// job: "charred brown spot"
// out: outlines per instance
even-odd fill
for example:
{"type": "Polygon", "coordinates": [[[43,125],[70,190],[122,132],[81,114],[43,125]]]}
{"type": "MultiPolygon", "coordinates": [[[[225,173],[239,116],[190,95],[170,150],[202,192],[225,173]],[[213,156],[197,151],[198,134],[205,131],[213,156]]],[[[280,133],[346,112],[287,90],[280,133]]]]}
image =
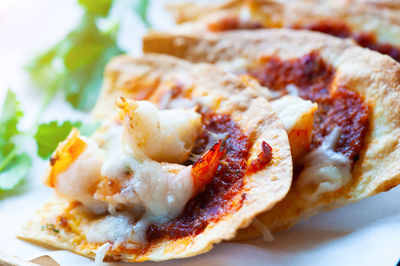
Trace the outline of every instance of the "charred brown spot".
{"type": "MultiPolygon", "coordinates": [[[[150,242],[163,238],[177,239],[183,237],[190,236],[194,236],[202,232],[210,222],[215,222],[222,218],[225,214],[235,211],[241,207],[245,198],[243,195],[243,179],[245,174],[246,164],[250,142],[248,138],[242,131],[235,121],[228,115],[209,112],[202,114],[203,123],[206,130],[216,133],[228,133],[228,136],[221,145],[221,150],[226,151],[221,159],[217,170],[212,180],[206,187],[204,191],[198,194],[187,203],[183,211],[179,216],[164,224],[160,225],[151,225],[148,230],[147,237],[150,242]]],[[[202,139],[201,143],[205,142],[202,139]]]]}
{"type": "Polygon", "coordinates": [[[50,165],[53,166],[54,166],[54,165],[58,159],[58,157],[51,157],[50,160],[50,165]]]}
{"type": "Polygon", "coordinates": [[[269,164],[269,163],[272,159],[272,149],[269,144],[268,144],[264,141],[262,141],[261,146],[261,152],[258,154],[257,158],[252,161],[246,171],[246,174],[252,174],[257,172],[265,168],[265,166],[269,164]]]}
{"type": "Polygon", "coordinates": [[[333,80],[335,73],[333,67],[329,65],[321,58],[317,52],[313,52],[300,58],[296,58],[288,60],[282,60],[277,57],[264,58],[261,63],[261,67],[248,71],[254,77],[263,85],[282,94],[288,94],[287,85],[296,85],[300,97],[318,103],[318,109],[315,115],[311,150],[315,149],[320,146],[325,137],[336,127],[341,128],[341,134],[335,150],[340,152],[352,160],[356,161],[363,146],[363,140],[366,134],[368,127],[368,107],[364,103],[362,98],[356,93],[343,86],[337,88],[333,88],[333,80]]]}

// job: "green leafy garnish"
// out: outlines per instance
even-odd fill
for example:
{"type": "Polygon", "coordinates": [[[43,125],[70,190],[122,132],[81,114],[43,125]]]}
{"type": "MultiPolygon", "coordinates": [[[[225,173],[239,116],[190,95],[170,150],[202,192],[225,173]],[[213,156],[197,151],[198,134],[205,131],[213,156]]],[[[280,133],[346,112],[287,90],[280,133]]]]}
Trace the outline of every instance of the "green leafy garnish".
{"type": "Polygon", "coordinates": [[[143,22],[146,26],[146,27],[150,28],[151,26],[151,25],[148,19],[147,15],[149,4],[149,0],[140,0],[135,7],[135,10],[138,15],[143,22]]]}
{"type": "Polygon", "coordinates": [[[19,133],[17,126],[19,119],[23,116],[23,112],[21,110],[15,94],[10,90],[8,90],[4,103],[2,111],[0,118],[0,147],[2,147],[0,151],[2,156],[7,155],[13,149],[14,145],[10,142],[11,138],[19,133]]]}
{"type": "MultiPolygon", "coordinates": [[[[86,10],[77,28],[70,32],[63,40],[46,52],[40,55],[29,64],[28,68],[31,77],[35,84],[45,92],[46,96],[46,100],[44,106],[52,99],[56,92],[62,91],[66,99],[74,108],[85,111],[89,111],[94,106],[101,86],[104,68],[107,62],[114,56],[125,52],[117,45],[116,36],[119,29],[118,18],[114,18],[106,17],[118,0],[78,0],[80,5],[86,10]],[[100,19],[107,26],[106,29],[99,27],[100,19]]],[[[150,26],[146,16],[149,2],[148,0],[138,0],[135,6],[134,10],[143,21],[145,25],[150,26]]]]}
{"type": "Polygon", "coordinates": [[[25,178],[27,176],[32,165],[31,159],[29,155],[25,153],[20,153],[22,154],[17,155],[11,160],[9,162],[5,168],[0,172],[0,191],[7,191],[15,189],[25,178]]]}
{"type": "Polygon", "coordinates": [[[38,155],[44,159],[48,159],[56,148],[58,144],[66,138],[72,129],[74,127],[80,130],[82,135],[89,136],[97,129],[99,125],[95,123],[84,124],[81,122],[75,122],[65,121],[61,124],[57,121],[52,121],[52,122],[44,124],[39,125],[38,129],[34,137],[36,141],[38,149],[38,155]]]}
{"type": "Polygon", "coordinates": [[[114,39],[114,32],[110,31],[106,33],[100,31],[95,22],[95,15],[87,14],[82,19],[78,28],[73,31],[62,41],[47,52],[41,55],[32,62],[28,67],[32,78],[35,83],[46,92],[49,101],[57,91],[62,90],[66,99],[74,108],[87,111],[91,109],[96,101],[101,85],[104,66],[112,57],[123,52],[117,46],[114,39]]]}
{"type": "Polygon", "coordinates": [[[23,114],[21,110],[15,94],[10,90],[8,90],[4,103],[0,118],[0,191],[8,191],[17,187],[24,179],[27,175],[31,166],[31,158],[25,153],[19,151],[19,148],[16,144],[14,138],[21,133],[18,129],[18,123],[23,114]]]}
{"type": "Polygon", "coordinates": [[[89,13],[98,15],[102,16],[106,16],[111,8],[112,0],[78,0],[79,4],[85,8],[89,13]]]}

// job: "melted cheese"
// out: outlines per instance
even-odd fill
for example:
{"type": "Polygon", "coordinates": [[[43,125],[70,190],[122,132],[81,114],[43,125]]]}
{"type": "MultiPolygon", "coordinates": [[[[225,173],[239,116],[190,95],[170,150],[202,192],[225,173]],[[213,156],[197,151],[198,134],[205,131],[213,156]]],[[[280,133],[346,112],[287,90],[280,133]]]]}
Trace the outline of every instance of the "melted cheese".
{"type": "Polygon", "coordinates": [[[105,257],[107,252],[112,246],[111,244],[107,242],[98,248],[96,252],[95,263],[96,266],[101,266],[106,265],[103,262],[103,261],[105,257]]]}
{"type": "Polygon", "coordinates": [[[298,184],[301,186],[307,186],[311,184],[317,186],[317,189],[307,196],[314,199],[324,193],[334,191],[346,185],[351,179],[351,162],[347,157],[340,153],[333,151],[340,135],[340,128],[336,127],[325,139],[321,146],[317,149],[306,155],[301,161],[304,166],[304,170],[300,173],[298,184]]]}
{"type": "Polygon", "coordinates": [[[307,152],[311,143],[314,115],[318,107],[316,103],[293,96],[285,96],[277,100],[271,102],[272,107],[282,122],[286,131],[287,131],[291,148],[293,160],[295,161],[307,152]]]}
{"type": "Polygon", "coordinates": [[[201,116],[192,109],[187,110],[183,109],[158,110],[151,102],[124,100],[118,105],[122,110],[123,125],[111,126],[100,140],[103,144],[101,148],[92,140],[81,137],[85,142],[86,148],[68,167],[64,172],[58,174],[56,190],[70,198],[79,201],[96,213],[102,213],[108,210],[110,214],[92,226],[88,232],[87,237],[88,241],[96,243],[103,243],[109,241],[115,243],[122,243],[129,240],[142,245],[146,240],[146,232],[149,224],[159,224],[167,221],[179,215],[188,201],[193,196],[195,189],[192,174],[192,167],[171,163],[185,161],[188,157],[201,126],[201,116]],[[116,191],[110,184],[118,184],[116,191]],[[123,213],[119,212],[123,208],[123,213]]]}
{"type": "Polygon", "coordinates": [[[125,153],[114,155],[102,167],[102,175],[112,179],[116,179],[123,183],[123,187],[120,193],[115,195],[110,201],[112,204],[137,205],[142,206],[145,212],[146,219],[154,223],[160,223],[174,217],[180,213],[187,202],[193,194],[193,180],[191,176],[191,167],[182,167],[171,172],[167,171],[161,164],[151,160],[146,160],[140,161],[125,153]],[[126,176],[127,171],[133,174],[126,176]]]}
{"type": "Polygon", "coordinates": [[[299,91],[298,87],[292,84],[288,84],[286,87],[286,89],[292,97],[293,96],[298,97],[299,95],[299,91]]]}
{"type": "Polygon", "coordinates": [[[89,208],[96,213],[103,213],[106,209],[106,204],[93,198],[92,193],[94,191],[95,187],[100,180],[100,170],[104,159],[102,154],[94,141],[84,137],[80,137],[87,145],[86,150],[81,153],[77,158],[65,171],[58,174],[55,189],[60,193],[66,197],[80,202],[85,206],[89,208]]]}
{"type": "Polygon", "coordinates": [[[98,243],[103,243],[109,241],[115,243],[120,243],[128,241],[132,236],[133,230],[133,226],[131,220],[129,216],[122,214],[114,216],[108,215],[103,219],[91,226],[86,236],[89,242],[98,243]]]}
{"type": "Polygon", "coordinates": [[[253,226],[262,233],[263,240],[267,242],[271,242],[274,241],[274,238],[271,232],[268,228],[267,226],[266,226],[260,221],[256,218],[255,218],[252,223],[253,226]]]}

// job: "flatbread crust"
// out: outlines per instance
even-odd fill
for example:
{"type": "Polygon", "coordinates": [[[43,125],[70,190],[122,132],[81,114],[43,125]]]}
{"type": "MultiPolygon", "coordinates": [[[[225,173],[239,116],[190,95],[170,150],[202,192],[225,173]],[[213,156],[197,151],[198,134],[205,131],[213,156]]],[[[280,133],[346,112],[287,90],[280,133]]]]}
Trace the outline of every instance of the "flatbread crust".
{"type": "MultiPolygon", "coordinates": [[[[276,115],[266,100],[258,96],[263,94],[259,87],[246,85],[240,78],[207,64],[194,65],[189,62],[162,55],[146,55],[140,58],[121,56],[114,59],[107,65],[102,95],[93,113],[94,117],[102,121],[104,127],[111,123],[116,115],[114,103],[117,97],[123,96],[127,98],[146,99],[159,104],[160,95],[164,95],[176,84],[180,84],[186,98],[196,99],[206,96],[212,99],[206,105],[215,112],[230,114],[232,118],[250,138],[252,145],[248,162],[254,159],[261,151],[261,142],[265,141],[273,148],[273,159],[265,168],[251,175],[246,175],[242,192],[246,194],[242,207],[221,217],[219,221],[209,223],[203,232],[194,237],[186,237],[175,240],[164,239],[144,250],[134,253],[122,250],[107,252],[106,260],[120,261],[142,261],[149,260],[158,261],[192,256],[209,251],[214,244],[234,237],[239,228],[248,226],[254,216],[272,207],[285,196],[289,189],[292,177],[292,165],[288,137],[276,115]]],[[[19,238],[68,250],[94,259],[97,249],[101,244],[88,243],[85,236],[88,229],[98,218],[89,214],[58,195],[40,210],[34,219],[27,224],[19,235],[19,238]],[[57,226],[60,221],[60,216],[64,217],[71,226],[69,231],[57,226]]],[[[231,202],[244,200],[240,192],[231,202]]]]}
{"type": "MultiPolygon", "coordinates": [[[[389,190],[400,183],[400,166],[398,162],[400,158],[400,84],[400,65],[391,58],[369,50],[361,48],[348,41],[313,32],[282,29],[272,30],[234,31],[216,34],[208,33],[201,35],[157,33],[150,33],[144,39],[144,51],[170,54],[179,57],[195,62],[209,62],[241,73],[261,58],[275,55],[283,60],[299,58],[316,50],[324,61],[333,66],[336,73],[334,77],[333,88],[340,84],[355,92],[362,97],[369,108],[368,118],[369,122],[368,132],[364,140],[364,147],[357,162],[352,171],[352,180],[344,188],[312,202],[302,200],[304,193],[294,182],[288,195],[270,211],[258,217],[273,233],[290,227],[296,223],[302,218],[306,218],[319,212],[333,209],[359,200],[372,195],[389,190]]],[[[251,228],[244,235],[252,235],[256,232],[251,228]]]]}
{"type": "Polygon", "coordinates": [[[359,2],[361,3],[373,5],[379,7],[383,7],[395,9],[400,10],[400,1],[398,0],[343,0],[350,3],[355,2],[359,2]]]}
{"type": "Polygon", "coordinates": [[[379,44],[389,44],[394,46],[395,48],[400,49],[400,1],[362,0],[301,0],[291,1],[269,0],[252,0],[238,1],[234,0],[223,5],[208,7],[202,9],[194,4],[190,7],[177,5],[172,13],[178,22],[187,22],[178,26],[176,30],[183,33],[187,33],[205,31],[209,31],[212,24],[218,24],[218,21],[231,18],[238,18],[245,21],[247,20],[259,23],[259,27],[270,28],[290,28],[309,29],[323,32],[335,35],[335,31],[340,32],[335,36],[346,37],[351,36],[341,36],[340,31],[347,31],[364,47],[369,47],[387,54],[393,53],[395,60],[400,60],[399,50],[396,52],[386,52],[389,47],[376,47],[375,41],[379,44]],[[203,10],[203,12],[198,11],[196,16],[190,19],[185,17],[185,10],[203,10]],[[242,9],[250,10],[248,16],[244,17],[240,14],[242,9]],[[367,45],[366,40],[370,40],[372,45],[367,45]]]}

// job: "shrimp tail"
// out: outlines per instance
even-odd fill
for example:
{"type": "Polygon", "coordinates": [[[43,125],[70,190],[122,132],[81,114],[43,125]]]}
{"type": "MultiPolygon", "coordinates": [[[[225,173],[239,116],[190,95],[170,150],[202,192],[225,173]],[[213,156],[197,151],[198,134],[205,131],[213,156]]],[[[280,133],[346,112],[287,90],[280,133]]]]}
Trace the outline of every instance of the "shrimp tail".
{"type": "Polygon", "coordinates": [[[194,187],[194,194],[202,192],[205,188],[205,186],[211,182],[218,168],[219,164],[224,152],[220,150],[222,140],[220,140],[214,144],[210,150],[206,152],[203,156],[196,161],[192,168],[192,175],[194,187]]]}

